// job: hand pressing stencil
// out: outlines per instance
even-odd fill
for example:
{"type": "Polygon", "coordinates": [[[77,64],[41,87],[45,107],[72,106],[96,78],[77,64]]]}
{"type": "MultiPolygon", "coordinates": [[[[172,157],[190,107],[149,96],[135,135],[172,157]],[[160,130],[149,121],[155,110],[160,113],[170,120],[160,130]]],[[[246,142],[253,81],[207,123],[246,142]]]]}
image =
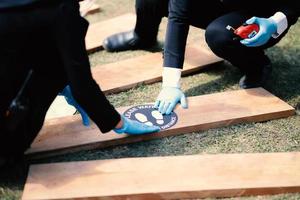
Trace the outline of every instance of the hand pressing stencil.
{"type": "Polygon", "coordinates": [[[156,126],[160,127],[160,130],[164,130],[168,129],[176,124],[178,119],[176,112],[172,112],[168,115],[164,115],[159,112],[153,105],[145,104],[147,105],[140,105],[129,108],[128,110],[124,112],[124,116],[125,116],[130,119],[143,124],[147,126],[153,127],[156,126]]]}

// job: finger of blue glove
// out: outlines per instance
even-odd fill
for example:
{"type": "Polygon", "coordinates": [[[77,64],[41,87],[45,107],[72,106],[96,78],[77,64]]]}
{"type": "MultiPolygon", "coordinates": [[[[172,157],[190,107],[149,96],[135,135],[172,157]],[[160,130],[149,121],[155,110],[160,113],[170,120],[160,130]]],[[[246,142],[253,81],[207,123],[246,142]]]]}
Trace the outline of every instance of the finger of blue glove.
{"type": "Polygon", "coordinates": [[[261,46],[259,45],[263,44],[262,38],[260,37],[263,37],[263,31],[259,31],[253,38],[246,39],[239,41],[244,45],[250,47],[261,46]]]}
{"type": "Polygon", "coordinates": [[[152,133],[160,131],[160,128],[157,126],[151,126],[143,125],[143,129],[141,130],[141,134],[152,133]]]}
{"type": "Polygon", "coordinates": [[[244,44],[245,46],[250,47],[257,47],[261,46],[265,44],[264,42],[260,42],[252,43],[253,42],[244,44]]]}
{"type": "Polygon", "coordinates": [[[161,111],[161,114],[165,114],[168,109],[168,108],[171,103],[169,102],[165,102],[165,103],[161,111]]]}
{"type": "Polygon", "coordinates": [[[184,94],[183,94],[180,100],[180,102],[183,109],[184,107],[184,109],[188,108],[188,105],[187,100],[184,94]]]}
{"type": "Polygon", "coordinates": [[[158,109],[156,108],[158,108],[160,104],[160,100],[156,100],[155,105],[154,103],[154,108],[158,109]]]}
{"type": "MultiPolygon", "coordinates": [[[[157,132],[161,129],[157,126],[149,126],[143,123],[136,121],[131,120],[124,117],[124,126],[126,127],[123,133],[138,135],[139,134],[145,134],[150,133],[157,132]]],[[[121,133],[123,132],[118,132],[121,133]]]]}
{"type": "Polygon", "coordinates": [[[250,42],[244,41],[246,42],[241,42],[242,44],[248,47],[257,47],[261,46],[265,44],[265,42],[261,41],[254,42],[250,42]]]}
{"type": "Polygon", "coordinates": [[[64,90],[60,93],[59,94],[59,95],[63,95],[68,104],[73,106],[79,112],[82,118],[82,122],[84,126],[88,126],[90,125],[89,116],[87,114],[75,100],[71,92],[70,86],[69,85],[64,88],[64,90]]]}
{"type": "Polygon", "coordinates": [[[167,115],[171,114],[177,104],[176,102],[172,102],[168,107],[168,109],[167,109],[165,114],[167,115]]]}
{"type": "Polygon", "coordinates": [[[258,20],[258,18],[257,17],[253,17],[249,19],[246,21],[246,24],[253,24],[257,22],[258,20]]]}
{"type": "Polygon", "coordinates": [[[84,126],[90,126],[90,122],[89,117],[85,111],[80,107],[77,109],[80,114],[82,118],[82,122],[84,126]]]}
{"type": "Polygon", "coordinates": [[[249,41],[246,39],[242,40],[241,39],[240,43],[246,46],[247,46],[249,45],[249,41]]]}
{"type": "Polygon", "coordinates": [[[159,106],[158,111],[161,113],[163,110],[165,103],[165,101],[161,101],[159,106]]]}

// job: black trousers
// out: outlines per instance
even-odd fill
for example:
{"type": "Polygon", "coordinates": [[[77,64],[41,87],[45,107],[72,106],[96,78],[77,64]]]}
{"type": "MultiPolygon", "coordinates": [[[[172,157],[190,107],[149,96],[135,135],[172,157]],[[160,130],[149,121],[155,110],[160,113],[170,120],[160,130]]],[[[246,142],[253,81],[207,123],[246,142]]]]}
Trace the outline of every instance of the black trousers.
{"type": "MultiPolygon", "coordinates": [[[[263,66],[270,63],[269,58],[265,55],[264,50],[278,43],[286,33],[287,29],[279,38],[274,39],[272,38],[266,45],[259,47],[249,48],[241,44],[237,41],[233,40],[234,34],[225,28],[228,24],[234,27],[237,27],[244,23],[245,21],[253,16],[264,17],[268,17],[274,14],[274,11],[265,12],[241,11],[222,6],[219,0],[217,1],[212,0],[204,3],[199,1],[198,5],[192,8],[190,15],[190,25],[206,30],[205,36],[207,44],[215,54],[227,60],[247,74],[256,74],[260,72],[263,66]]],[[[156,39],[159,25],[161,21],[162,17],[168,16],[168,8],[169,0],[136,0],[136,5],[137,21],[135,31],[142,39],[150,41],[156,39]]],[[[173,33],[165,37],[174,37],[173,33]]],[[[173,52],[176,54],[181,52],[173,52]]]]}
{"type": "Polygon", "coordinates": [[[162,19],[162,17],[167,17],[168,15],[168,6],[169,0],[136,0],[136,6],[135,4],[137,19],[135,29],[135,33],[145,41],[147,41],[151,42],[155,40],[156,42],[157,32],[158,34],[158,29],[162,19]]]}
{"type": "MultiPolygon", "coordinates": [[[[42,127],[46,113],[52,102],[60,91],[67,85],[67,76],[63,67],[64,59],[62,55],[64,40],[59,14],[64,8],[64,12],[74,10],[78,10],[78,5],[67,0],[63,3],[54,0],[46,5],[34,5],[34,9],[30,6],[7,10],[0,13],[0,92],[0,157],[19,157],[30,145],[42,127]],[[11,102],[15,97],[21,86],[26,76],[31,68],[33,71],[33,78],[28,90],[27,97],[29,100],[29,111],[26,117],[16,128],[15,132],[8,132],[6,128],[6,122],[5,113],[11,102]]],[[[74,19],[77,25],[76,30],[72,35],[78,39],[83,47],[84,52],[84,39],[88,24],[86,21],[77,21],[81,18],[74,19]]]]}

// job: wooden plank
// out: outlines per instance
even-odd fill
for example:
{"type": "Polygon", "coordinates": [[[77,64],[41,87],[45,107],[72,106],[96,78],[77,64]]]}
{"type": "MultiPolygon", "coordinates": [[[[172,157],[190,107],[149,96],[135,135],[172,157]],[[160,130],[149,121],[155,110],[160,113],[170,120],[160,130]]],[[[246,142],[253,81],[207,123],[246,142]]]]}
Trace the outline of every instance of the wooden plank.
{"type": "Polygon", "coordinates": [[[98,49],[99,48],[101,48],[103,40],[107,37],[111,35],[119,32],[128,31],[133,29],[135,24],[136,18],[135,14],[129,13],[128,14],[122,15],[111,19],[96,23],[90,25],[86,36],[86,47],[88,52],[92,52],[98,49]]]}
{"type": "Polygon", "coordinates": [[[80,12],[81,16],[85,17],[85,16],[93,14],[100,12],[100,6],[98,4],[92,3],[91,5],[85,6],[86,5],[82,6],[83,8],[80,7],[80,12]]]}
{"type": "MultiPolygon", "coordinates": [[[[160,132],[155,134],[135,136],[129,136],[122,134],[117,134],[112,131],[106,134],[102,134],[97,127],[93,124],[89,128],[82,125],[80,116],[72,116],[48,120],[42,130],[33,143],[31,148],[25,153],[33,158],[36,158],[55,155],[82,150],[103,148],[111,146],[136,142],[148,140],[197,131],[213,128],[227,126],[239,123],[250,122],[257,122],[292,116],[295,112],[294,108],[290,106],[264,89],[260,88],[255,89],[239,90],[199,96],[188,98],[189,104],[189,109],[182,109],[179,105],[175,110],[179,118],[177,124],[169,129],[160,132]]],[[[118,109],[122,114],[128,107],[118,109]]]]}
{"type": "Polygon", "coordinates": [[[81,1],[80,4],[80,12],[82,17],[83,15],[83,17],[87,15],[96,13],[100,11],[100,6],[97,4],[96,4],[94,0],[84,0],[86,1],[81,1]]]}
{"type": "MultiPolygon", "coordinates": [[[[111,93],[115,93],[130,89],[142,83],[147,84],[157,82],[162,80],[162,64],[163,62],[162,57],[162,53],[152,53],[134,58],[100,66],[98,66],[92,69],[93,77],[101,87],[101,88],[106,94],[111,93]]],[[[185,61],[184,67],[182,73],[183,75],[187,75],[195,72],[200,70],[209,65],[218,63],[223,61],[222,59],[214,55],[212,52],[205,49],[198,45],[199,46],[188,46],[186,50],[185,61]]]]}
{"type": "Polygon", "coordinates": [[[200,155],[165,157],[129,158],[122,159],[80,162],[37,165],[31,166],[29,174],[23,195],[23,200],[48,199],[110,199],[114,200],[129,199],[146,199],[150,200],[167,199],[201,198],[212,197],[235,197],[255,195],[270,195],[282,193],[300,192],[300,152],[292,153],[241,154],[200,155]]]}

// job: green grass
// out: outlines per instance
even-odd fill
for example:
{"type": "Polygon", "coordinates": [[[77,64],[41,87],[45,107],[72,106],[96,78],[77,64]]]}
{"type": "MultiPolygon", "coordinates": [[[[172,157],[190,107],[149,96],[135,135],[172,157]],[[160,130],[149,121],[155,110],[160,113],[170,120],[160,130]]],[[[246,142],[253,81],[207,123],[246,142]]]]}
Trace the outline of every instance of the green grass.
{"type": "MultiPolygon", "coordinates": [[[[35,161],[39,163],[104,159],[112,158],[177,155],[231,153],[272,152],[283,152],[300,151],[300,118],[299,113],[292,117],[260,123],[241,124],[233,126],[192,133],[128,145],[124,145],[100,150],[86,151],[35,161]]],[[[295,107],[300,104],[300,22],[291,28],[291,30],[285,38],[277,45],[267,51],[273,63],[274,69],[272,78],[266,88],[271,92],[295,107]]],[[[187,96],[194,96],[238,89],[237,83],[241,75],[237,69],[225,62],[225,63],[212,67],[192,76],[184,77],[182,81],[183,88],[187,96]]],[[[126,92],[108,96],[111,103],[118,107],[154,101],[160,89],[160,83],[149,85],[142,85],[126,92]]],[[[0,177],[0,199],[11,200],[20,198],[26,176],[24,170],[18,169],[18,174],[14,171],[10,174],[6,174],[5,177],[0,177]]],[[[99,5],[101,5],[102,11],[98,14],[86,17],[91,23],[102,20],[125,13],[129,11],[134,12],[134,0],[114,0],[108,1],[102,0],[98,0],[99,5]]],[[[114,62],[141,55],[146,54],[146,51],[131,51],[120,53],[109,53],[102,51],[90,55],[90,59],[93,66],[106,63],[114,62]]],[[[300,194],[288,194],[284,195],[266,196],[238,198],[239,199],[268,199],[272,200],[291,199],[293,200],[300,199],[300,194]]],[[[190,40],[199,45],[204,43],[203,38],[203,31],[192,29],[190,35],[190,40]]],[[[162,45],[165,30],[166,20],[163,20],[159,37],[160,44],[155,49],[160,49],[162,45]]]]}

